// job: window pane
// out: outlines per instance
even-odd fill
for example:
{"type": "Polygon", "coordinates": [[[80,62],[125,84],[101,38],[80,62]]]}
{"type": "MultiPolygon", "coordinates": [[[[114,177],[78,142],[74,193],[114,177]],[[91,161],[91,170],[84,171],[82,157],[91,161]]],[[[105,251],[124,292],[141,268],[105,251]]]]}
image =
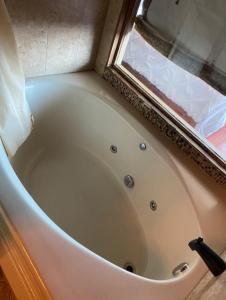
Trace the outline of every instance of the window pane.
{"type": "Polygon", "coordinates": [[[122,48],[124,52],[120,55],[121,59],[118,63],[122,65],[149,89],[180,116],[184,121],[195,129],[197,133],[214,146],[218,153],[226,158],[226,51],[226,0],[181,0],[177,1],[161,0],[153,0],[151,1],[142,1],[136,20],[132,30],[127,37],[122,48]]]}

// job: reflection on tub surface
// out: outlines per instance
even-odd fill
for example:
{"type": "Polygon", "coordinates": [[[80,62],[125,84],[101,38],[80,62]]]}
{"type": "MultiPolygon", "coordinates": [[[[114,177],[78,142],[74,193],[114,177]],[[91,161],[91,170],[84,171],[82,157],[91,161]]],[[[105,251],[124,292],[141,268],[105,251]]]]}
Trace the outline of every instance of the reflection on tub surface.
{"type": "Polygon", "coordinates": [[[189,241],[200,234],[198,222],[189,196],[183,182],[172,162],[154,139],[147,140],[147,131],[145,139],[140,131],[131,124],[106,100],[98,98],[94,95],[82,89],[59,83],[57,87],[51,84],[28,87],[27,93],[36,121],[35,128],[27,141],[18,151],[12,162],[14,168],[25,187],[41,207],[63,230],[80,243],[99,255],[119,266],[144,277],[156,279],[168,279],[173,277],[175,267],[185,263],[188,267],[185,273],[194,265],[196,256],[190,251],[187,245],[189,241]],[[134,181],[130,187],[125,181],[126,174],[131,176],[126,178],[134,181]],[[112,145],[117,150],[112,152],[112,145]]]}

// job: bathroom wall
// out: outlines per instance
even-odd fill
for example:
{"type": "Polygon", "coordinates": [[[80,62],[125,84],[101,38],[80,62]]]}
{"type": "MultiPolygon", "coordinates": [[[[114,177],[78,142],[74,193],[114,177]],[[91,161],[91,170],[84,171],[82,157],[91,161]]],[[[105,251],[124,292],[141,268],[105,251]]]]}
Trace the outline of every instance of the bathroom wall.
{"type": "Polygon", "coordinates": [[[108,0],[19,0],[5,0],[6,5],[11,18],[18,46],[19,55],[21,59],[26,77],[32,77],[41,75],[63,73],[80,71],[94,68],[98,48],[105,20],[106,13],[108,6],[108,0]]]}

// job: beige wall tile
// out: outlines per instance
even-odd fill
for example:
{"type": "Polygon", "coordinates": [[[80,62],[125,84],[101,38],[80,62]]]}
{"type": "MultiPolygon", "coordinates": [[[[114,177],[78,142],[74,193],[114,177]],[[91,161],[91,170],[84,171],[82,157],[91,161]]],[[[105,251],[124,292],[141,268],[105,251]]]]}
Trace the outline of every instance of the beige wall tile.
{"type": "Polygon", "coordinates": [[[5,0],[9,13],[11,17],[16,38],[18,45],[19,55],[23,65],[26,77],[31,77],[39,75],[73,72],[82,70],[93,69],[99,43],[105,18],[108,2],[108,0],[58,0],[54,1],[50,0],[5,0]]]}
{"type": "Polygon", "coordinates": [[[47,35],[46,28],[43,26],[37,27],[32,24],[28,23],[27,26],[19,26],[14,28],[15,35],[16,37],[19,55],[23,66],[25,75],[37,76],[45,73],[46,55],[47,39],[47,35]]]}
{"type": "Polygon", "coordinates": [[[77,61],[76,57],[77,57],[78,46],[80,35],[80,31],[76,28],[72,27],[67,24],[52,24],[48,29],[48,38],[46,56],[46,68],[45,73],[48,74],[61,73],[72,72],[77,70],[77,61]]]}

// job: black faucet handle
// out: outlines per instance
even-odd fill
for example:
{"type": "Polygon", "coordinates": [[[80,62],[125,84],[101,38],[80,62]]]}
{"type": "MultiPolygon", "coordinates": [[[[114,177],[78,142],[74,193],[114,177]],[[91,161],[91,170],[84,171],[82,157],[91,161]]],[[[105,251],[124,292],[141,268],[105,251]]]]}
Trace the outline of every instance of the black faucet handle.
{"type": "Polygon", "coordinates": [[[193,240],[188,243],[190,244],[188,244],[192,251],[197,250],[198,247],[200,247],[202,242],[203,242],[203,238],[199,237],[198,238],[193,240]]]}
{"type": "Polygon", "coordinates": [[[203,238],[199,237],[198,238],[191,241],[188,244],[192,251],[197,251],[197,252],[206,264],[214,276],[217,276],[223,273],[226,269],[226,264],[224,260],[206,244],[203,242],[203,238]]]}

